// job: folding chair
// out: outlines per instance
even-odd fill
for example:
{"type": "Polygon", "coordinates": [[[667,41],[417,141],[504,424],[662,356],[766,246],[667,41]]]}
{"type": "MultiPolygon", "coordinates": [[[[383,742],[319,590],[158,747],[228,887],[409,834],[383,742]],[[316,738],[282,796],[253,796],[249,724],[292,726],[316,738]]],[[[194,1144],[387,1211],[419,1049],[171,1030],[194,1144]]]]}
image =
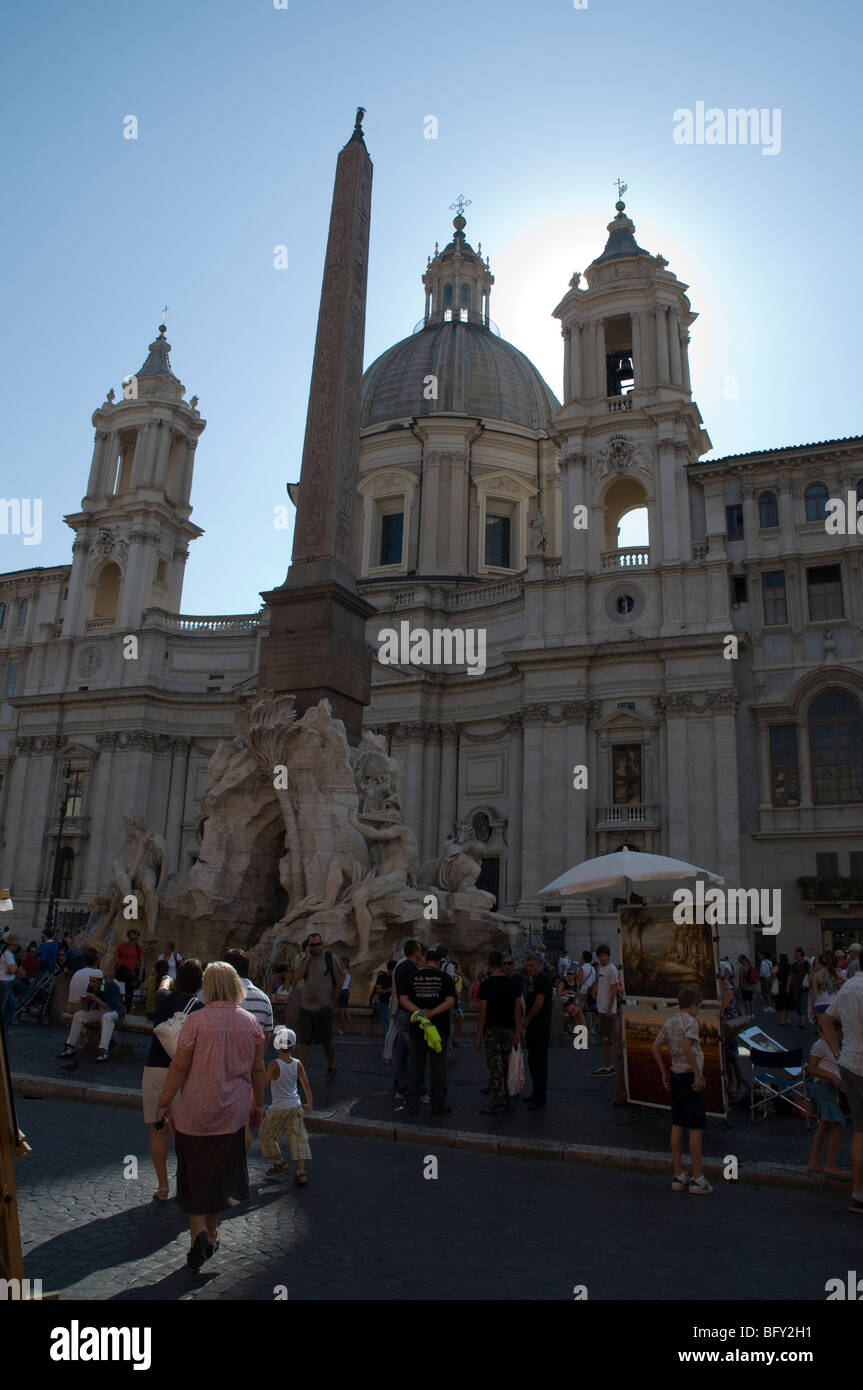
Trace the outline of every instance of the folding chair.
{"type": "Polygon", "coordinates": [[[801,1049],[779,1052],[769,1052],[751,1048],[750,1053],[751,1072],[750,1081],[750,1118],[753,1125],[759,1119],[766,1119],[769,1105],[780,1098],[786,1101],[807,1120],[807,1129],[811,1110],[807,1081],[801,1049]],[[759,1095],[756,1099],[756,1086],[759,1090],[759,1095]]]}

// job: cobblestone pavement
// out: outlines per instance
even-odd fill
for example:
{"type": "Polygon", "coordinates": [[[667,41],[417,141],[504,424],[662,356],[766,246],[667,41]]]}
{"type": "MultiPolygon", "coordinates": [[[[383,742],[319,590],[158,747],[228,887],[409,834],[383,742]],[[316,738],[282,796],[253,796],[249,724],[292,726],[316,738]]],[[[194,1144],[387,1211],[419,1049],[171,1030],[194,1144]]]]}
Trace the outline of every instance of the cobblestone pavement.
{"type": "Polygon", "coordinates": [[[290,1300],[413,1299],[571,1299],[575,1285],[586,1285],[589,1299],[690,1299],[825,1300],[825,1282],[860,1266],[861,1222],[847,1210],[847,1188],[823,1195],[719,1183],[713,1195],[698,1199],[671,1192],[666,1178],[530,1160],[492,1158],[461,1151],[437,1152],[438,1179],[424,1179],[425,1147],[313,1134],[309,1186],[298,1190],[290,1179],[267,1179],[257,1140],[250,1155],[251,1200],[223,1218],[221,1249],[197,1280],[185,1268],[186,1226],[178,1207],[153,1203],[154,1180],[148,1156],[146,1128],[137,1113],[117,1107],[19,1099],[17,1118],[35,1152],[15,1165],[27,1275],[68,1300],[274,1299],[274,1288],[285,1285],[290,1300]],[[140,1176],[126,1179],[133,1158],[140,1176]]]}
{"type": "MultiPolygon", "coordinates": [[[[567,1045],[550,1049],[549,1101],[544,1111],[530,1112],[514,1102],[506,1116],[488,1118],[479,1112],[487,1099],[479,1094],[487,1079],[483,1056],[475,1051],[472,1038],[465,1038],[455,1053],[456,1062],[448,1068],[449,1102],[453,1110],[446,1127],[519,1139],[533,1138],[664,1153],[668,1150],[668,1114],[645,1107],[613,1107],[614,1078],[596,1078],[590,1074],[601,1061],[601,1049],[594,1047],[580,1052],[567,1045]]],[[[392,1120],[395,1113],[392,1095],[393,1069],[381,1061],[381,1038],[336,1037],[337,1080],[328,1086],[323,1083],[324,1060],[322,1048],[312,1048],[308,1062],[317,1114],[359,1119],[392,1120]]],[[[95,1063],[95,1048],[83,1053],[79,1068],[70,1078],[56,1059],[66,1032],[59,1028],[25,1024],[11,1030],[9,1047],[12,1070],[88,1084],[138,1088],[150,1040],[120,1033],[121,1042],[106,1066],[95,1063]]],[[[704,1156],[713,1160],[734,1152],[740,1163],[757,1162],[796,1166],[805,1171],[810,1140],[800,1119],[780,1114],[752,1127],[746,1109],[731,1109],[728,1129],[720,1119],[709,1119],[704,1156]]],[[[791,1027],[781,1028],[759,1011],[755,1020],[780,1043],[790,1048],[803,1047],[804,1059],[816,1034],[791,1027]]],[[[839,1154],[843,1167],[848,1165],[848,1139],[839,1154]]],[[[418,1122],[427,1122],[428,1109],[424,1106],[418,1122]]]]}

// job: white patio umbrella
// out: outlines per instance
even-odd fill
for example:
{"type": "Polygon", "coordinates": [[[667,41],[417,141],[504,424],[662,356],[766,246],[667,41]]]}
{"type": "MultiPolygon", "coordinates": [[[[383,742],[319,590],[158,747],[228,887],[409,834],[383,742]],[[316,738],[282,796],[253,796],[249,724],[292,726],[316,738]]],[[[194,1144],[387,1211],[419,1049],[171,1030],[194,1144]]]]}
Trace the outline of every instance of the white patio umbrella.
{"type": "Polygon", "coordinates": [[[713,872],[671,857],[651,854],[626,848],[581,863],[568,870],[543,888],[539,895],[541,899],[548,897],[580,897],[595,893],[603,889],[622,889],[628,898],[632,893],[658,895],[669,894],[683,883],[700,881],[720,886],[725,880],[713,872]]]}

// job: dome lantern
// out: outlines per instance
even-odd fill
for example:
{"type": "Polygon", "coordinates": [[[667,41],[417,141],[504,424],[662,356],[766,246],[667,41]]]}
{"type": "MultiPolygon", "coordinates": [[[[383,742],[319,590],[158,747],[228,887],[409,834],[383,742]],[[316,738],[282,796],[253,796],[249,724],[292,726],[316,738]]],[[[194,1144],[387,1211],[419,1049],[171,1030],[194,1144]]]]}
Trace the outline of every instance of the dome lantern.
{"type": "Polygon", "coordinates": [[[425,327],[435,326],[449,322],[462,322],[489,328],[489,297],[494,278],[490,273],[488,258],[484,259],[466,240],[464,233],[466,222],[463,212],[470,201],[460,195],[451,208],[456,210],[453,239],[440,252],[436,242],[434,259],[430,259],[422,279],[426,292],[425,327]]]}

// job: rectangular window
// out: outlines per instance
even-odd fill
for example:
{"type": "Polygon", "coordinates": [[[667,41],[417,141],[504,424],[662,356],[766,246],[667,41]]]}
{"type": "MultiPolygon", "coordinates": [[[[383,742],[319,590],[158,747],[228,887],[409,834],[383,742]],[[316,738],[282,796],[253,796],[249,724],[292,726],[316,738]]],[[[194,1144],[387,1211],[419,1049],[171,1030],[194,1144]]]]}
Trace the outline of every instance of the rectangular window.
{"type": "Polygon", "coordinates": [[[794,807],[799,805],[799,781],[796,725],[770,726],[771,790],[771,802],[774,807],[794,807]]]}
{"type": "Polygon", "coordinates": [[[807,572],[807,580],[810,621],[823,621],[844,616],[840,566],[834,565],[809,568],[807,572]]]}
{"type": "Polygon", "coordinates": [[[613,801],[615,805],[639,804],[642,800],[642,748],[640,743],[631,745],[613,745],[612,750],[613,784],[613,801]]]}
{"type": "Polygon", "coordinates": [[[732,605],[739,606],[748,602],[747,583],[746,576],[732,576],[732,605]]]}
{"type": "Polygon", "coordinates": [[[485,520],[485,565],[506,568],[511,567],[510,548],[511,520],[509,516],[491,514],[487,513],[485,520]]]}
{"type": "Polygon", "coordinates": [[[17,693],[18,684],[20,672],[20,663],[13,662],[8,665],[4,691],[5,698],[13,698],[17,693]]]}
{"type": "Polygon", "coordinates": [[[838,877],[839,873],[838,852],[822,852],[816,854],[816,876],[824,878],[838,877]]]}
{"type": "Polygon", "coordinates": [[[66,819],[78,818],[82,815],[84,774],[83,770],[72,771],[68,786],[66,810],[66,819]]]}
{"type": "Polygon", "coordinates": [[[761,577],[762,587],[764,620],[765,626],[781,625],[787,623],[786,580],[784,571],[766,572],[761,577]]]}
{"type": "Polygon", "coordinates": [[[15,626],[20,627],[25,626],[27,611],[27,600],[23,600],[18,603],[16,614],[15,626]]]}
{"type": "Polygon", "coordinates": [[[759,498],[759,525],[761,529],[777,528],[779,524],[777,496],[771,490],[761,494],[759,498]]]}
{"type": "Polygon", "coordinates": [[[849,875],[852,877],[863,878],[863,851],[851,851],[849,854],[849,875]]]}
{"type": "Polygon", "coordinates": [[[736,504],[726,507],[727,539],[734,540],[742,539],[744,535],[743,514],[743,508],[742,504],[736,504]]]}
{"type": "Polygon", "coordinates": [[[402,561],[404,518],[404,512],[390,512],[382,515],[381,522],[380,565],[400,565],[402,561]]]}

